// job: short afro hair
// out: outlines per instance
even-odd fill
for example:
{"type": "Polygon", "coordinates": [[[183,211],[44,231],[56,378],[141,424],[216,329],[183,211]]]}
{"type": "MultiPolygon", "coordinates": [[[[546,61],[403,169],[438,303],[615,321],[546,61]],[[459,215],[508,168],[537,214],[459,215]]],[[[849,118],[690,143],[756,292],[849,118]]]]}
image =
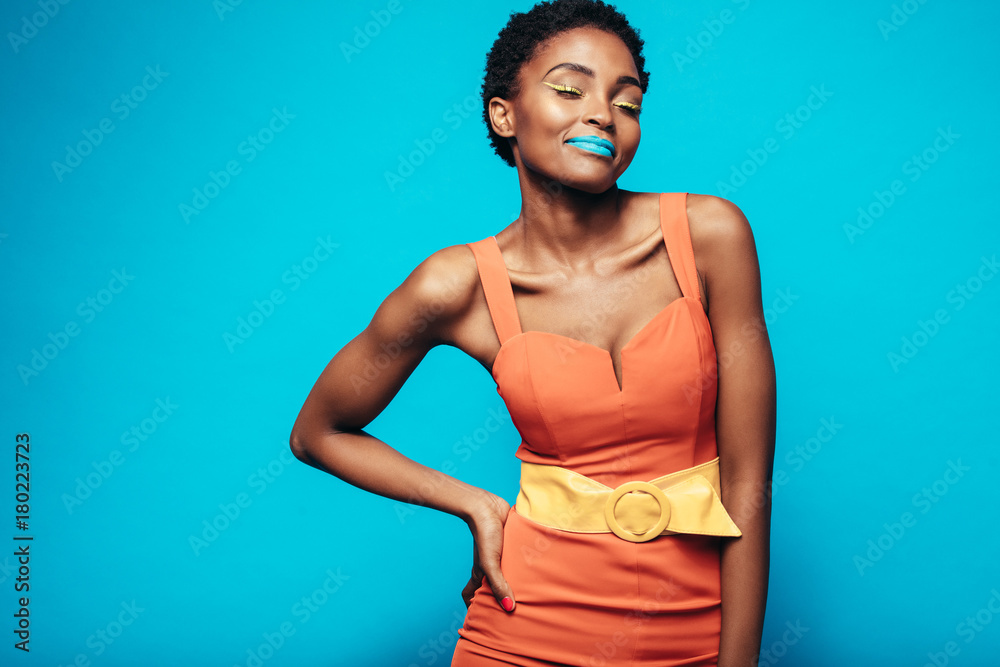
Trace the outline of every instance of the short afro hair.
{"type": "Polygon", "coordinates": [[[630,51],[638,71],[641,90],[645,93],[648,87],[649,73],[644,70],[645,60],[642,51],[644,43],[638,32],[616,8],[599,0],[554,0],[539,2],[525,13],[512,12],[507,24],[500,32],[487,55],[481,91],[483,106],[483,116],[494,151],[510,166],[516,166],[509,140],[500,136],[493,130],[489,115],[489,100],[494,97],[512,100],[518,95],[520,84],[519,76],[522,66],[532,58],[540,44],[560,33],[579,27],[594,27],[619,37],[630,51]]]}

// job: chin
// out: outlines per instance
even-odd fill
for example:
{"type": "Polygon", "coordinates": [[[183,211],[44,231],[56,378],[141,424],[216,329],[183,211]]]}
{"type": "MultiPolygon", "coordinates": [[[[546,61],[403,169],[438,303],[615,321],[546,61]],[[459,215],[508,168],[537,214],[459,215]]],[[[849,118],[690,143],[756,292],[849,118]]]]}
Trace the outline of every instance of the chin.
{"type": "Polygon", "coordinates": [[[616,184],[616,179],[609,182],[604,182],[597,184],[591,182],[587,182],[576,185],[569,183],[565,184],[567,187],[591,194],[601,194],[607,191],[616,184]]]}
{"type": "Polygon", "coordinates": [[[589,173],[564,173],[564,177],[556,179],[564,186],[570,188],[593,194],[600,194],[615,186],[620,173],[603,173],[599,174],[589,173]]]}
{"type": "MultiPolygon", "coordinates": [[[[537,165],[521,162],[525,168],[540,176],[546,181],[567,188],[591,194],[601,194],[614,187],[618,179],[625,170],[619,165],[611,171],[607,163],[588,163],[575,160],[569,163],[547,168],[541,164],[537,165]]],[[[550,194],[556,194],[558,186],[548,188],[550,194]]]]}

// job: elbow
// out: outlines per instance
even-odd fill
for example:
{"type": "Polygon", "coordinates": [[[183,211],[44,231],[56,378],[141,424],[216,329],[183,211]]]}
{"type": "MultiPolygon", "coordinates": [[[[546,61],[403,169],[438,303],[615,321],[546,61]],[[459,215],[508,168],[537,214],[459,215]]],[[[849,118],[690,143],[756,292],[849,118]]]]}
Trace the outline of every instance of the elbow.
{"type": "Polygon", "coordinates": [[[332,445],[335,438],[343,432],[339,426],[339,422],[330,411],[319,412],[311,409],[303,408],[295,420],[289,435],[289,448],[297,460],[316,467],[318,460],[328,458],[324,454],[332,445]]]}
{"type": "Polygon", "coordinates": [[[289,446],[296,459],[305,463],[309,463],[311,459],[309,452],[308,440],[300,427],[296,424],[289,437],[289,446]]]}
{"type": "Polygon", "coordinates": [[[319,452],[329,446],[329,441],[332,436],[337,436],[341,432],[333,428],[321,430],[308,429],[296,422],[289,437],[289,446],[295,458],[304,463],[315,466],[319,452]]]}

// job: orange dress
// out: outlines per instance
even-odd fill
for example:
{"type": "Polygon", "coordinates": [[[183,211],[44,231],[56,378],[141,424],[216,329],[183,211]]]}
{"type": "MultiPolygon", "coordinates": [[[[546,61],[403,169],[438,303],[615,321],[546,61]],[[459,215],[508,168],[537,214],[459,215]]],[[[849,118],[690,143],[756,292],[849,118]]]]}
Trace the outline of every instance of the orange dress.
{"type": "MultiPolygon", "coordinates": [[[[660,226],[671,266],[683,294],[654,316],[622,349],[622,387],[618,383],[608,350],[554,333],[521,330],[509,277],[495,236],[471,243],[489,308],[501,345],[491,372],[522,440],[514,456],[525,462],[563,466],[613,488],[632,480],[647,480],[707,462],[717,456],[715,410],[717,394],[716,352],[710,325],[701,301],[686,211],[686,193],[660,193],[660,226]]],[[[721,626],[720,537],[669,533],[638,544],[609,533],[576,533],[550,528],[519,515],[513,505],[505,522],[501,568],[514,593],[516,607],[510,614],[501,608],[484,577],[470,604],[453,653],[452,667],[508,665],[585,667],[717,665],[721,626]]]]}

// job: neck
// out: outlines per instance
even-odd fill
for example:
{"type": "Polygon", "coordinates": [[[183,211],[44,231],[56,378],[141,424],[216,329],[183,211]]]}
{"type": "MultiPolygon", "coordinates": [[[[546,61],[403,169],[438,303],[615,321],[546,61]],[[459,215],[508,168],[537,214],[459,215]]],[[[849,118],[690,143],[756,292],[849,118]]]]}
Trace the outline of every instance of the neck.
{"type": "Polygon", "coordinates": [[[616,183],[602,193],[593,193],[571,188],[527,170],[518,169],[522,197],[519,217],[512,226],[526,254],[544,264],[555,264],[571,268],[575,265],[592,264],[602,249],[618,247],[624,230],[618,221],[622,206],[622,194],[616,183]]]}

